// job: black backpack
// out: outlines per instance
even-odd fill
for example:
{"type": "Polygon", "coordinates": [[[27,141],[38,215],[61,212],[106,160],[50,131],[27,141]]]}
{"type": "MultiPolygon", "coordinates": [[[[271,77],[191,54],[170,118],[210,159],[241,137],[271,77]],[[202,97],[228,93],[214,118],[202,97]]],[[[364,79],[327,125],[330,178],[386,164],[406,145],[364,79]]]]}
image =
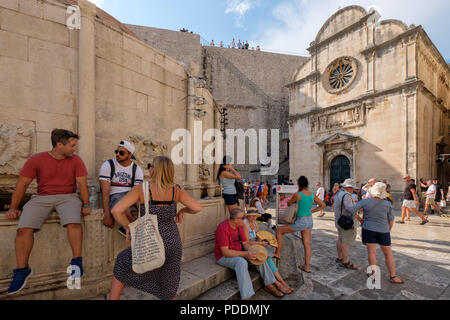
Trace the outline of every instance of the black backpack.
{"type": "MultiPolygon", "coordinates": [[[[131,187],[133,188],[135,184],[135,176],[137,168],[137,165],[133,162],[132,172],[131,187]]],[[[110,177],[111,183],[115,173],[115,167],[114,163],[112,159],[108,160],[108,161],[110,165],[111,171],[110,177]]]]}

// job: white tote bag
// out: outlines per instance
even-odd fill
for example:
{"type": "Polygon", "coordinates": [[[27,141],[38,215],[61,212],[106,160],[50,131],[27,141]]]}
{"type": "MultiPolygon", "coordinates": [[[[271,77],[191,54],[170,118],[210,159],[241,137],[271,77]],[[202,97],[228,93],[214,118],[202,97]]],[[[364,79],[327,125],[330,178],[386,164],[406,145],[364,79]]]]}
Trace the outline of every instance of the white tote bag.
{"type": "Polygon", "coordinates": [[[135,273],[142,274],[151,271],[160,267],[165,263],[165,251],[163,241],[159,233],[157,217],[156,215],[150,215],[149,210],[149,183],[145,181],[142,185],[144,194],[145,212],[144,216],[141,217],[140,206],[139,207],[139,215],[138,219],[129,225],[131,236],[132,262],[132,268],[135,273]]]}
{"type": "Polygon", "coordinates": [[[446,206],[446,200],[441,200],[440,203],[440,207],[445,208],[446,206]]]}

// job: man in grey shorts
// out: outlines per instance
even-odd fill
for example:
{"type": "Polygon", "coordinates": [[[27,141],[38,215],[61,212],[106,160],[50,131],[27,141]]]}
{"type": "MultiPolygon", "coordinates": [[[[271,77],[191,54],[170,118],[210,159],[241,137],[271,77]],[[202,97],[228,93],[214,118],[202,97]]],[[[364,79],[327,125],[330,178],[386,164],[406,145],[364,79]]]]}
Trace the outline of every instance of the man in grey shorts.
{"type": "Polygon", "coordinates": [[[20,218],[18,225],[15,244],[17,267],[14,271],[14,277],[8,290],[8,295],[21,291],[33,273],[28,263],[34,241],[34,233],[39,231],[52,212],[56,210],[61,221],[61,225],[67,228],[68,239],[72,250],[73,258],[70,264],[73,268],[72,276],[83,276],[82,259],[82,238],[81,213],[85,216],[90,214],[89,201],[89,194],[87,186],[87,171],[82,159],[75,154],[79,137],[72,132],[62,129],[54,129],[51,135],[53,149],[48,152],[42,152],[31,157],[25,164],[19,174],[19,179],[12,197],[10,208],[5,217],[12,220],[20,218]],[[38,183],[37,194],[27,202],[22,211],[18,210],[21,201],[29,185],[36,178],[38,183]],[[77,184],[80,190],[80,197],[76,194],[77,184]]]}
{"type": "Polygon", "coordinates": [[[357,233],[357,228],[362,219],[357,214],[353,215],[349,210],[355,204],[352,196],[353,192],[356,188],[352,179],[346,179],[342,186],[343,189],[336,194],[334,202],[335,223],[338,233],[338,240],[336,245],[337,249],[338,257],[336,261],[344,267],[353,270],[358,270],[358,267],[349,261],[349,249],[351,244],[355,241],[357,233]],[[353,216],[354,224],[351,229],[347,230],[340,228],[337,222],[342,215],[353,216]]]}

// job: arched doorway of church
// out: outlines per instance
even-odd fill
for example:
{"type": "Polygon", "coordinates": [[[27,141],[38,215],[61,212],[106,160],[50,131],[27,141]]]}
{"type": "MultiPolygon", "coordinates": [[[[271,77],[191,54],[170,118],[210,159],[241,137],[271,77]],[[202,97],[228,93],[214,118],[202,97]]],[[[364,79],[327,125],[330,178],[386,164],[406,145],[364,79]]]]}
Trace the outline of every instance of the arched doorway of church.
{"type": "Polygon", "coordinates": [[[350,161],[347,157],[343,156],[339,156],[335,158],[334,158],[331,163],[330,174],[330,188],[332,188],[335,183],[341,184],[347,179],[351,178],[350,161]]]}

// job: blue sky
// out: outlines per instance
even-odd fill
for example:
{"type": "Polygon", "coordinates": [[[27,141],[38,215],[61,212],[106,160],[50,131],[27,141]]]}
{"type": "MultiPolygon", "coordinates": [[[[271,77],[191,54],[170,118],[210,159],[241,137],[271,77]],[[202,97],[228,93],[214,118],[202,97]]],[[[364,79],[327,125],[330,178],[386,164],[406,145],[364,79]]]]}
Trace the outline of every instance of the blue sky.
{"type": "Polygon", "coordinates": [[[248,40],[251,46],[261,45],[262,50],[303,55],[307,55],[306,49],[313,40],[324,22],[341,7],[352,5],[359,5],[367,9],[374,7],[381,13],[382,19],[396,19],[401,20],[407,24],[422,25],[445,59],[450,63],[450,39],[448,35],[450,31],[450,0],[370,0],[351,1],[347,0],[163,0],[90,0],[119,20],[124,23],[148,26],[173,30],[178,30],[184,27],[196,33],[201,35],[203,41],[210,41],[214,39],[217,45],[222,39],[227,46],[233,38],[243,41],[248,40]]]}

